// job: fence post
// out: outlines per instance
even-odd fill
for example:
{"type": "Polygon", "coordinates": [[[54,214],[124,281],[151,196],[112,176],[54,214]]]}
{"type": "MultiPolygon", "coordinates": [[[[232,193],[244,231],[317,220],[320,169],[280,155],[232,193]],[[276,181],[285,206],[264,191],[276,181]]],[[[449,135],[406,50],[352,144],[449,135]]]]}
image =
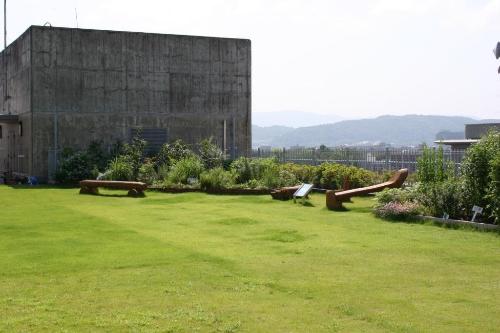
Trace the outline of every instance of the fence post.
{"type": "Polygon", "coordinates": [[[282,162],[284,163],[286,162],[286,158],[285,156],[286,152],[286,148],[284,147],[283,146],[282,153],[282,162]]]}
{"type": "Polygon", "coordinates": [[[390,156],[389,147],[386,147],[385,150],[385,166],[386,170],[390,170],[390,156]]]}
{"type": "Polygon", "coordinates": [[[404,167],[404,149],[401,149],[401,164],[400,169],[403,169],[404,167]]]}

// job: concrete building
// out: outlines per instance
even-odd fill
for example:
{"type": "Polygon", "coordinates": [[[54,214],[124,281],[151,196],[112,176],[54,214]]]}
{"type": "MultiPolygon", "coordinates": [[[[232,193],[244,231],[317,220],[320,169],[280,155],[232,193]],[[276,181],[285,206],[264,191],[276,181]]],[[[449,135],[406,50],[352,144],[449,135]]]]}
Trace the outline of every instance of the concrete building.
{"type": "Polygon", "coordinates": [[[251,40],[142,33],[32,26],[0,54],[0,172],[17,173],[47,179],[55,167],[54,152],[66,147],[85,148],[91,141],[102,140],[107,147],[119,141],[128,141],[138,129],[153,148],[177,138],[192,144],[210,136],[229,156],[249,155],[251,146],[251,40]]]}
{"type": "Polygon", "coordinates": [[[473,144],[477,142],[490,131],[495,131],[500,132],[500,123],[481,123],[477,124],[465,124],[465,139],[445,140],[438,140],[433,142],[439,144],[448,145],[453,150],[464,150],[468,148],[473,144]]]}

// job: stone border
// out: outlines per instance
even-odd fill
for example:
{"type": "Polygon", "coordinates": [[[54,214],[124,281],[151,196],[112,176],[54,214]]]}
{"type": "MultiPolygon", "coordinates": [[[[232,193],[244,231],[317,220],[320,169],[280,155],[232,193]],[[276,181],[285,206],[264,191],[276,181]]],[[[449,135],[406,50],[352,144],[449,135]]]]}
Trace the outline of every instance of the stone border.
{"type": "Polygon", "coordinates": [[[491,224],[474,222],[470,221],[450,219],[446,219],[435,217],[418,215],[414,217],[420,220],[430,220],[441,224],[456,225],[468,226],[481,230],[500,230],[500,225],[491,224]]]}

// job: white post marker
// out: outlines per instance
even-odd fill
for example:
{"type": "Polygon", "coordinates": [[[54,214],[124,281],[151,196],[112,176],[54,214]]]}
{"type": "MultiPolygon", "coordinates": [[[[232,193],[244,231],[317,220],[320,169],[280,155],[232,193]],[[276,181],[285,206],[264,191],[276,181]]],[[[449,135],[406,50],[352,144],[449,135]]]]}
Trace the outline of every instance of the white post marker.
{"type": "Polygon", "coordinates": [[[442,218],[445,220],[448,220],[449,218],[449,214],[445,212],[444,213],[442,218]]]}
{"type": "Polygon", "coordinates": [[[305,200],[305,199],[307,196],[311,191],[313,187],[313,184],[302,184],[302,185],[293,195],[293,199],[294,203],[296,202],[296,198],[301,198],[302,200],[302,204],[304,204],[305,200]]]}
{"type": "Polygon", "coordinates": [[[482,214],[483,210],[483,208],[478,206],[474,205],[472,209],[472,210],[474,213],[471,221],[474,222],[477,215],[478,214],[482,214]]]}

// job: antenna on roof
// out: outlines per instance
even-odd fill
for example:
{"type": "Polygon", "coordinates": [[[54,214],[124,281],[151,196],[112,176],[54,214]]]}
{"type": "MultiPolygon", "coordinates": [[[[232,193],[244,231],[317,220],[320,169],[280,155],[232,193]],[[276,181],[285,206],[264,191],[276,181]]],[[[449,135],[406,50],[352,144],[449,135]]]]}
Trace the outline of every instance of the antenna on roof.
{"type": "Polygon", "coordinates": [[[75,15],[76,23],[76,27],[79,28],[78,22],[78,18],[77,9],[75,6],[75,15]]]}
{"type": "MultiPolygon", "coordinates": [[[[497,60],[498,59],[500,58],[500,42],[497,42],[496,48],[493,51],[494,54],[497,60]]],[[[500,74],[500,66],[498,69],[498,73],[500,74]]]]}

